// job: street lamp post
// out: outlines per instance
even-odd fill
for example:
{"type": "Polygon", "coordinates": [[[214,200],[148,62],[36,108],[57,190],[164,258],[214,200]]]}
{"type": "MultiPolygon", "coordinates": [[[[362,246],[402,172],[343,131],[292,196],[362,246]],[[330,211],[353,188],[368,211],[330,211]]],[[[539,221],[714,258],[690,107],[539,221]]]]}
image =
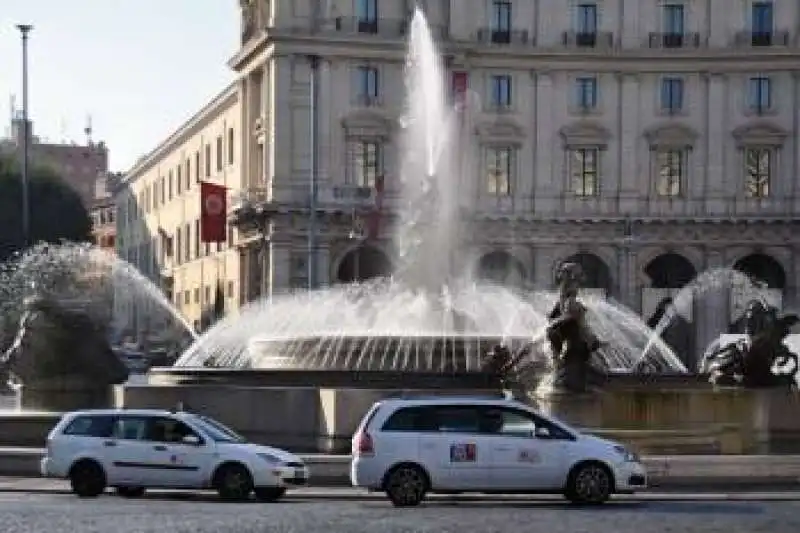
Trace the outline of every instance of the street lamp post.
{"type": "Polygon", "coordinates": [[[29,196],[28,191],[29,153],[30,135],[28,113],[28,43],[29,33],[34,27],[28,24],[19,24],[15,27],[21,32],[22,48],[22,130],[23,135],[22,146],[22,182],[21,186],[22,192],[22,240],[23,248],[27,248],[30,243],[29,196]]]}
{"type": "Polygon", "coordinates": [[[319,134],[318,111],[319,77],[319,56],[311,55],[307,57],[310,64],[310,92],[309,96],[310,110],[310,187],[309,210],[308,245],[308,288],[312,290],[317,288],[317,231],[318,187],[318,176],[319,172],[318,163],[319,134]]]}

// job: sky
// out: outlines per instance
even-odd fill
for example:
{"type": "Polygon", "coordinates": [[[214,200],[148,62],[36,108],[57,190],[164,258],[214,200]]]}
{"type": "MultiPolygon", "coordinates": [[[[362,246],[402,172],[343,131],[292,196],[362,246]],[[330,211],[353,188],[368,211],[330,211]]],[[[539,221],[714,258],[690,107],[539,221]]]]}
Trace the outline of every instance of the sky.
{"type": "Polygon", "coordinates": [[[91,116],[94,141],[105,141],[109,147],[111,171],[125,171],[140,157],[153,149],[235,78],[225,62],[237,51],[239,34],[239,7],[235,0],[0,0],[0,136],[7,136],[11,113],[11,97],[15,94],[17,109],[22,107],[22,58],[20,34],[14,25],[22,23],[34,25],[29,42],[29,115],[33,123],[33,134],[52,142],[71,141],[84,143],[87,117],[91,116]]]}

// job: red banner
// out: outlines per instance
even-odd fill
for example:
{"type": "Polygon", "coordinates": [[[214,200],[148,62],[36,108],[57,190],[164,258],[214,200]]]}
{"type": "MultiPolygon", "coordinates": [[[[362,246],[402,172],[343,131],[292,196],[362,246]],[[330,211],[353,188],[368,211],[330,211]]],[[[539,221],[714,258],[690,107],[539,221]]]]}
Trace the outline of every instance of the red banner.
{"type": "Polygon", "coordinates": [[[367,239],[377,239],[379,234],[382,211],[382,205],[384,190],[384,176],[377,176],[375,184],[375,204],[373,209],[367,216],[367,239]]]}
{"type": "Polygon", "coordinates": [[[453,91],[455,102],[458,104],[464,104],[465,102],[466,94],[468,90],[468,72],[458,71],[453,73],[453,91]]]}
{"type": "Polygon", "coordinates": [[[225,186],[205,182],[201,182],[200,198],[201,202],[200,236],[201,242],[208,243],[216,243],[227,241],[227,190],[225,186]]]}

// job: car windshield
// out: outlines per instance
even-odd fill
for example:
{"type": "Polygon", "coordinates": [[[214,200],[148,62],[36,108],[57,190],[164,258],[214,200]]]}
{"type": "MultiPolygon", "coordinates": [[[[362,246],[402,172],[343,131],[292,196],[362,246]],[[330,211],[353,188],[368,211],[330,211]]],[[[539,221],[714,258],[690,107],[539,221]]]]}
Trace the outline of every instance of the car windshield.
{"type": "Polygon", "coordinates": [[[223,424],[213,419],[200,415],[193,415],[193,419],[203,430],[210,438],[216,442],[220,442],[243,443],[247,442],[245,438],[223,424]]]}

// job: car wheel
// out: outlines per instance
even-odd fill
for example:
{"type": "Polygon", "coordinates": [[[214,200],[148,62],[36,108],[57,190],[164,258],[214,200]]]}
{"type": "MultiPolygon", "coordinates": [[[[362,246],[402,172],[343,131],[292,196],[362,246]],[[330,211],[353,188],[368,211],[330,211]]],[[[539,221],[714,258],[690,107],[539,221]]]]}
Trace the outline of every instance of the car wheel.
{"type": "Polygon", "coordinates": [[[116,492],[120,497],[131,498],[138,498],[142,497],[145,493],[145,489],[142,487],[117,487],[116,492]]]}
{"type": "Polygon", "coordinates": [[[601,504],[605,502],[609,499],[613,489],[613,480],[608,468],[601,464],[597,463],[586,463],[576,467],[570,474],[565,493],[565,495],[571,502],[579,504],[601,504]]]}
{"type": "Polygon", "coordinates": [[[283,497],[286,491],[286,488],[280,487],[260,487],[254,489],[255,496],[258,501],[267,503],[276,501],[283,497]]]}
{"type": "Polygon", "coordinates": [[[91,498],[99,496],[105,490],[106,484],[105,474],[101,466],[93,461],[81,461],[72,467],[70,471],[69,477],[72,490],[78,497],[85,498],[91,498]]]}
{"type": "Polygon", "coordinates": [[[215,477],[215,486],[220,497],[226,501],[242,501],[247,499],[254,488],[252,478],[248,470],[244,466],[233,464],[221,466],[215,477]]]}
{"type": "Polygon", "coordinates": [[[397,507],[409,507],[419,505],[424,498],[429,488],[429,483],[426,475],[422,469],[415,465],[400,465],[391,471],[388,475],[385,482],[385,491],[392,504],[397,507]]]}

